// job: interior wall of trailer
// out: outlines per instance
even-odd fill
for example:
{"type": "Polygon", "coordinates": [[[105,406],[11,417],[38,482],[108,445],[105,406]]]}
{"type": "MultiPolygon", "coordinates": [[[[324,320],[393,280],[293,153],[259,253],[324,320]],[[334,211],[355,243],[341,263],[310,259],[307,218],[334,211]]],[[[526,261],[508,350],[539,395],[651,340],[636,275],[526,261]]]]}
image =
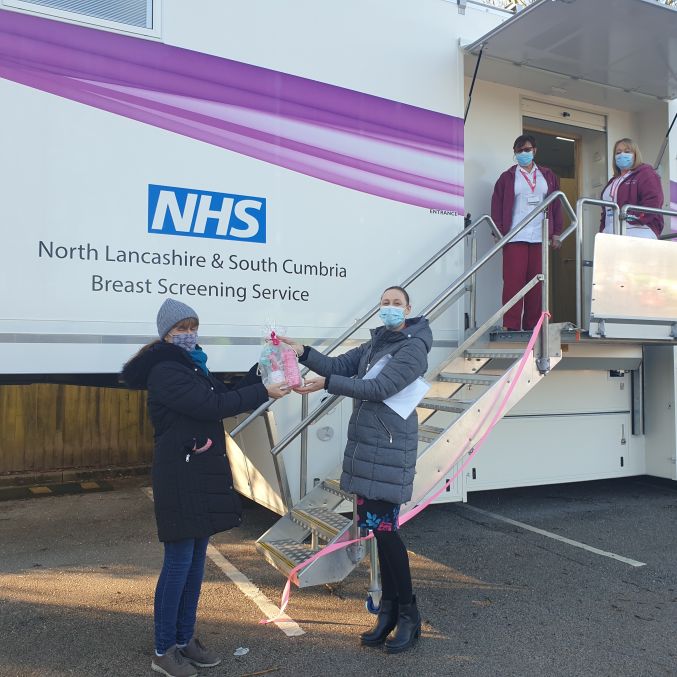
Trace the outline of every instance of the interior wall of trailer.
{"type": "MultiPolygon", "coordinates": [[[[630,112],[544,95],[524,89],[478,79],[475,85],[471,106],[465,128],[465,199],[466,213],[471,213],[474,220],[483,214],[490,213],[492,191],[498,176],[514,163],[512,144],[523,128],[522,99],[527,98],[605,115],[607,127],[607,169],[612,167],[613,141],[626,136],[637,139],[646,161],[653,163],[667,128],[667,104],[658,102],[650,109],[640,112],[630,112]]],[[[477,321],[484,320],[500,307],[502,272],[500,256],[488,264],[478,280],[477,321]]],[[[589,170],[595,160],[582,143],[582,173],[585,178],[581,187],[581,196],[598,198],[603,187],[600,183],[599,171],[589,170]]],[[[479,236],[478,248],[480,255],[491,247],[493,242],[487,229],[483,229],[479,236]]],[[[668,158],[663,161],[663,178],[667,205],[669,201],[668,158]]],[[[589,217],[594,221],[599,218],[599,211],[591,211],[589,217]]],[[[466,77],[465,88],[467,97],[471,80],[466,77]]]]}

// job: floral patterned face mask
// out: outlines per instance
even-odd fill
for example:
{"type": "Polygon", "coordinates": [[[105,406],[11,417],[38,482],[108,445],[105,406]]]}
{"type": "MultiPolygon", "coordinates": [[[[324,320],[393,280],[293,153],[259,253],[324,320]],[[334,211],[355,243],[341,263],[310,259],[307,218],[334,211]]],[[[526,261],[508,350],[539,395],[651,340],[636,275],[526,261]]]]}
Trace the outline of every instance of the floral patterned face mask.
{"type": "Polygon", "coordinates": [[[191,332],[189,333],[180,333],[171,335],[172,343],[177,346],[180,347],[189,352],[195,349],[197,342],[198,335],[197,332],[191,332]]]}

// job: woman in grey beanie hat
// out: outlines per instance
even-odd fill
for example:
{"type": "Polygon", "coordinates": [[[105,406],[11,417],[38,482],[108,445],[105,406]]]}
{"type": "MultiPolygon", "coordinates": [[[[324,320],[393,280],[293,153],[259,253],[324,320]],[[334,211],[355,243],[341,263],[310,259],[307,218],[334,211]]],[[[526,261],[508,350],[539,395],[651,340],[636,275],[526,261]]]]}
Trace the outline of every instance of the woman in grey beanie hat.
{"type": "Polygon", "coordinates": [[[287,393],[286,384],[265,387],[256,373],[257,364],[235,386],[227,386],[208,371],[206,366],[207,356],[197,343],[198,315],[190,306],[174,299],[166,299],[157,315],[158,340],[142,348],[123,368],[122,378],[131,388],[148,389],[148,406],[155,433],[152,476],[155,511],[159,539],[165,544],[164,561],[155,592],[155,655],[152,660],[152,669],[170,677],[192,677],[198,674],[195,667],[211,667],[221,662],[219,656],[205,648],[194,635],[196,612],[204,570],[206,552],[210,536],[238,525],[241,519],[241,503],[233,487],[232,473],[226,455],[225,436],[222,419],[255,409],[270,397],[279,398],[287,393]]]}
{"type": "Polygon", "coordinates": [[[174,299],[169,298],[164,301],[157,314],[157,325],[159,338],[163,340],[174,326],[185,320],[194,319],[196,324],[200,322],[197,313],[188,305],[174,299]]]}

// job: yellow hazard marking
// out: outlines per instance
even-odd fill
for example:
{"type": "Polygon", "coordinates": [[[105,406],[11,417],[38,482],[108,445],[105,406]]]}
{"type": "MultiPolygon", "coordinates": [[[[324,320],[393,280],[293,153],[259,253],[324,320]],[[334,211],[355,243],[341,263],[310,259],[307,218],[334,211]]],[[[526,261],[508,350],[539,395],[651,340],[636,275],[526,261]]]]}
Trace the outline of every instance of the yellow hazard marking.
{"type": "Polygon", "coordinates": [[[100,485],[96,482],[92,481],[86,481],[80,483],[81,488],[86,490],[95,489],[99,489],[100,485]]]}
{"type": "Polygon", "coordinates": [[[43,486],[38,486],[34,487],[30,487],[29,489],[31,493],[36,494],[48,494],[52,493],[51,489],[49,487],[43,486]]]}

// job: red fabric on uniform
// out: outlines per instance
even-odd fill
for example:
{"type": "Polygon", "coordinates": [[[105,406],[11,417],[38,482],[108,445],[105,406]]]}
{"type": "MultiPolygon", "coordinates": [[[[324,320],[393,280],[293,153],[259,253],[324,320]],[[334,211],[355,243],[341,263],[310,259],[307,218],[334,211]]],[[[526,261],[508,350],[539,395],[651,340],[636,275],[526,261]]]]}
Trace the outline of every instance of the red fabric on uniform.
{"type": "MultiPolygon", "coordinates": [[[[619,185],[616,201],[619,207],[630,204],[661,209],[663,205],[664,197],[660,178],[651,165],[643,163],[630,173],[626,179],[619,185]]],[[[662,215],[637,212],[630,212],[638,217],[639,223],[648,226],[659,238],[664,227],[664,219],[662,215]]],[[[605,223],[605,212],[603,208],[600,223],[600,231],[604,231],[605,223]]],[[[615,177],[612,177],[602,191],[602,196],[608,186],[615,177]]]]}
{"type": "MultiPolygon", "coordinates": [[[[518,292],[536,275],[542,273],[542,248],[541,243],[516,242],[505,245],[503,249],[503,288],[502,303],[504,304],[518,292]]],[[[540,317],[542,292],[540,282],[528,294],[505,313],[503,319],[503,325],[509,330],[517,331],[522,329],[529,330],[534,328],[540,317]]]]}
{"type": "MultiPolygon", "coordinates": [[[[494,187],[491,204],[491,215],[500,232],[505,235],[511,230],[515,195],[514,183],[517,166],[514,165],[501,174],[494,187]]],[[[563,225],[563,215],[561,202],[557,200],[547,208],[549,230],[550,236],[561,233],[563,225]]],[[[539,170],[545,179],[548,187],[548,195],[555,191],[559,190],[559,177],[547,168],[537,165],[539,170]]]]}

